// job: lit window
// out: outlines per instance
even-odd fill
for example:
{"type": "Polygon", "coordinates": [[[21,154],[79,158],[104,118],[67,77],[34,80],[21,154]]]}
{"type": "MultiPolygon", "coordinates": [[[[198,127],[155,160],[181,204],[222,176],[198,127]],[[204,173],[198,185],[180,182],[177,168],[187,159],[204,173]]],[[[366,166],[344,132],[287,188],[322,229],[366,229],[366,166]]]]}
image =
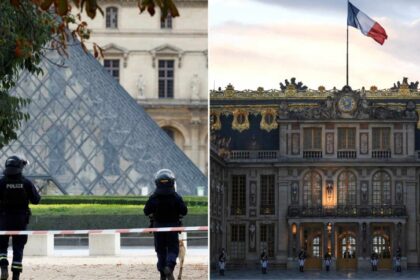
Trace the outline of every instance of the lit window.
{"type": "Polygon", "coordinates": [[[321,188],[322,184],[322,179],[320,175],[316,172],[312,171],[306,174],[303,180],[303,201],[305,206],[310,207],[314,207],[321,206],[322,190],[321,188]]]}
{"type": "Polygon", "coordinates": [[[338,180],[338,205],[355,205],[356,203],[356,178],[354,174],[352,172],[348,171],[344,171],[339,175],[338,180]]]}

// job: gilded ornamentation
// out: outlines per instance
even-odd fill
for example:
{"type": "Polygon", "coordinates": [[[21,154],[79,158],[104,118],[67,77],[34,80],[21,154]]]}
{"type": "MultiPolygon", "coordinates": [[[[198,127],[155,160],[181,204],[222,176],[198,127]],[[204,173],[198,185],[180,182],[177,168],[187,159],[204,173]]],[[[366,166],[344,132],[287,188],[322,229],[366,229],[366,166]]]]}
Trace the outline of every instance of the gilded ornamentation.
{"type": "Polygon", "coordinates": [[[212,111],[210,115],[210,124],[211,130],[219,130],[221,129],[220,112],[218,112],[212,111]]]}
{"type": "Polygon", "coordinates": [[[250,125],[249,120],[249,112],[248,112],[244,110],[238,109],[234,111],[233,112],[233,116],[232,129],[237,130],[240,132],[249,129],[250,125]]]}
{"type": "Polygon", "coordinates": [[[277,116],[277,111],[273,109],[269,108],[267,109],[263,109],[261,112],[261,116],[262,116],[260,124],[260,128],[268,132],[269,132],[274,129],[276,129],[278,128],[278,124],[276,120],[277,116]]]}
{"type": "Polygon", "coordinates": [[[319,86],[318,89],[319,92],[323,93],[326,89],[324,86],[319,86]]]}

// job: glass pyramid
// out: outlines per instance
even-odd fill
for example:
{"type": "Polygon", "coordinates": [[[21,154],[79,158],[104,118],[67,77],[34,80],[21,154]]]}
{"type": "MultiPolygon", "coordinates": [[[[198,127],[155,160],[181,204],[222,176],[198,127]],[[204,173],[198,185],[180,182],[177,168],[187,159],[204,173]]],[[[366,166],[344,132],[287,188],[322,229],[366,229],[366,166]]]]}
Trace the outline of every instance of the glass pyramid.
{"type": "Polygon", "coordinates": [[[181,194],[196,195],[199,187],[207,194],[207,178],[158,126],[136,101],[114,80],[91,54],[86,54],[77,42],[70,42],[68,48],[68,57],[62,57],[53,51],[47,55],[49,61],[43,61],[44,74],[40,76],[23,73],[12,94],[33,100],[26,108],[32,118],[23,124],[18,133],[18,139],[0,151],[0,164],[2,168],[7,157],[15,154],[24,156],[31,164],[24,169],[24,175],[35,181],[45,193],[112,195],[142,194],[151,193],[154,189],[154,173],[164,167],[173,170],[177,178],[177,189],[181,194]],[[65,64],[61,67],[55,64],[65,64]]]}

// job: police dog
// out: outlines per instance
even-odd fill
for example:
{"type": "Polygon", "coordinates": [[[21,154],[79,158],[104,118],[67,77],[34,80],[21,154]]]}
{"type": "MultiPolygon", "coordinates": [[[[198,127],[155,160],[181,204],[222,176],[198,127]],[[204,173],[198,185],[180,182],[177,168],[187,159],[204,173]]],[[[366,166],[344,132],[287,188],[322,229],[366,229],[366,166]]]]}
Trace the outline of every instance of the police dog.
{"type": "Polygon", "coordinates": [[[178,277],[178,278],[176,279],[181,280],[182,276],[182,273],[184,261],[186,253],[186,248],[183,239],[179,239],[179,254],[178,256],[180,265],[178,277]]]}

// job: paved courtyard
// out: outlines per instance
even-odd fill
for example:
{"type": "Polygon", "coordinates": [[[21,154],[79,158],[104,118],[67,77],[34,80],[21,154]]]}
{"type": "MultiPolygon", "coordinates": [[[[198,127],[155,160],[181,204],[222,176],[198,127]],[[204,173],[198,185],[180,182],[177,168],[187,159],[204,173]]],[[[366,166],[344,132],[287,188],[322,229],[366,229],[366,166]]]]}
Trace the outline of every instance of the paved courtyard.
{"type": "Polygon", "coordinates": [[[420,279],[420,270],[407,270],[400,273],[389,271],[370,272],[368,271],[358,272],[307,272],[301,273],[297,271],[273,270],[268,272],[268,274],[264,275],[259,271],[255,270],[235,270],[233,271],[226,271],[224,276],[219,276],[216,271],[212,271],[210,277],[212,279],[226,279],[224,280],[233,279],[280,279],[384,279],[420,279]]]}

